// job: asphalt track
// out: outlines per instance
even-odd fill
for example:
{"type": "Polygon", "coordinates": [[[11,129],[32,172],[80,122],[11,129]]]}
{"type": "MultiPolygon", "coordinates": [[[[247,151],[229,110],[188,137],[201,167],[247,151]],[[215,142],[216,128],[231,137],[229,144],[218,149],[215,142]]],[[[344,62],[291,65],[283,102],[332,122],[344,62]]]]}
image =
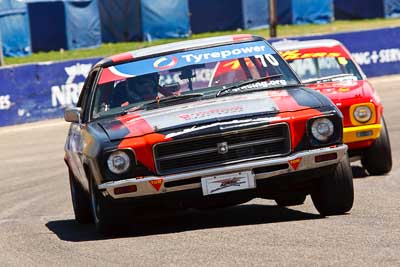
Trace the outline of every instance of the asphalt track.
{"type": "Polygon", "coordinates": [[[312,266],[338,265],[345,266],[400,266],[400,170],[399,166],[400,98],[400,76],[391,76],[372,80],[381,97],[385,107],[384,112],[391,138],[394,163],[393,171],[388,176],[369,176],[356,164],[352,167],[355,178],[355,202],[351,213],[343,216],[321,217],[315,210],[309,197],[304,205],[291,208],[276,207],[273,201],[258,199],[236,207],[203,212],[190,211],[157,217],[140,222],[132,231],[123,236],[107,238],[98,236],[91,225],[78,225],[73,219],[66,169],[63,162],[63,147],[68,125],[60,120],[55,120],[19,126],[0,128],[0,266],[78,266],[105,265],[154,266],[158,265],[183,266],[239,266],[269,265],[312,266]]]}

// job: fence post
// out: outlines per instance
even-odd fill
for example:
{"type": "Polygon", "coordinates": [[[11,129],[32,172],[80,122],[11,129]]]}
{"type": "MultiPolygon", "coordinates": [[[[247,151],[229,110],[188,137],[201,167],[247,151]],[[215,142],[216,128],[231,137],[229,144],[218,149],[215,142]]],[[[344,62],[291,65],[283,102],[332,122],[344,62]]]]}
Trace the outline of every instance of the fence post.
{"type": "Polygon", "coordinates": [[[269,21],[270,37],[272,37],[272,38],[277,36],[277,1],[275,0],[269,0],[269,21]]]}

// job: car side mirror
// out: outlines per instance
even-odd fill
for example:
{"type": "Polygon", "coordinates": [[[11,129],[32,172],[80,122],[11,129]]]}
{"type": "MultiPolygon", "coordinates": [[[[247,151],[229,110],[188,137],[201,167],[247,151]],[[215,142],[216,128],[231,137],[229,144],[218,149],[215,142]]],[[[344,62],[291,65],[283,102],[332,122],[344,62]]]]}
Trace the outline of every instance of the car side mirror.
{"type": "Polygon", "coordinates": [[[81,124],[81,117],[82,109],[79,107],[74,107],[72,108],[66,108],[64,112],[64,117],[65,121],[70,122],[77,123],[81,124]]]}

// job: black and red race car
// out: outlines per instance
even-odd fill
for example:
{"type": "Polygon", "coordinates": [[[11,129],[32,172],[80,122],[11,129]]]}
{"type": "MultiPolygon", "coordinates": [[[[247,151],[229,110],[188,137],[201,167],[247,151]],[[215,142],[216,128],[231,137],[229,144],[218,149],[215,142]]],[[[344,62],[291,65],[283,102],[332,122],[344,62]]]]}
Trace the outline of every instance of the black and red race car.
{"type": "Polygon", "coordinates": [[[390,140],[383,114],[383,106],[377,92],[369,82],[361,69],[352,58],[350,53],[339,41],[331,39],[299,41],[284,41],[273,44],[300,77],[304,85],[329,97],[338,107],[344,115],[344,142],[348,145],[350,158],[355,161],[360,159],[363,166],[371,175],[382,175],[388,173],[392,167],[392,160],[390,140]]]}
{"type": "Polygon", "coordinates": [[[107,232],[128,221],[125,216],[138,216],[170,208],[215,208],[242,203],[256,197],[273,199],[280,205],[290,206],[303,203],[309,193],[317,209],[322,215],[341,214],[349,211],[353,204],[353,182],[347,154],[347,146],[342,143],[342,114],[328,98],[313,90],[302,87],[297,77],[276,51],[263,38],[249,35],[235,35],[180,42],[137,50],[107,58],[95,65],[86,80],[77,107],[65,110],[65,120],[71,123],[65,147],[65,161],[68,167],[72,199],[76,220],[82,223],[94,222],[100,232],[107,232]],[[234,71],[225,72],[220,69],[233,67],[234,71]]]}

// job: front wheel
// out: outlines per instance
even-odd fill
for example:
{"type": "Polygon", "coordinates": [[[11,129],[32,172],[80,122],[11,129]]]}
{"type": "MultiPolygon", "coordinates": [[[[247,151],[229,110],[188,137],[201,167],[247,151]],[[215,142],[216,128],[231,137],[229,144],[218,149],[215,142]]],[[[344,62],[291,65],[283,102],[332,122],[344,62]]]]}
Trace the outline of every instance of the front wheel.
{"type": "Polygon", "coordinates": [[[96,229],[100,233],[106,235],[117,233],[117,230],[120,231],[117,227],[120,222],[114,217],[113,212],[114,211],[112,205],[106,201],[105,197],[101,195],[100,191],[98,189],[93,177],[90,177],[89,185],[90,197],[91,208],[96,229]]]}
{"type": "Polygon", "coordinates": [[[91,207],[90,203],[89,196],[78,182],[73,174],[71,170],[69,170],[69,179],[71,196],[73,207],[75,218],[76,221],[82,224],[85,224],[93,222],[93,219],[91,211],[91,207]]]}
{"type": "Polygon", "coordinates": [[[374,175],[382,175],[387,173],[391,170],[392,166],[392,161],[391,148],[390,141],[386,125],[384,118],[382,117],[381,123],[382,125],[381,132],[379,138],[375,140],[374,144],[370,148],[366,149],[362,162],[363,167],[367,170],[369,174],[374,175]]]}
{"type": "Polygon", "coordinates": [[[344,214],[352,209],[354,199],[353,176],[349,161],[347,154],[339,163],[331,174],[326,176],[321,177],[317,185],[316,189],[312,192],[311,196],[315,207],[322,216],[344,214]]]}

